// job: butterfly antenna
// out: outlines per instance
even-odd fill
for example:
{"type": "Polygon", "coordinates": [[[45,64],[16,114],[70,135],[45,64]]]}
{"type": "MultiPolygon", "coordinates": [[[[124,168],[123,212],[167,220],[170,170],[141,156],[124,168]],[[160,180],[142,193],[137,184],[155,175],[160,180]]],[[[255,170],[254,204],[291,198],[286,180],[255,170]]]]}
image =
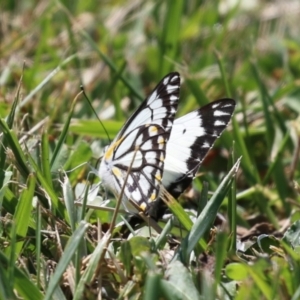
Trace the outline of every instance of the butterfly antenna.
{"type": "Polygon", "coordinates": [[[104,130],[106,134],[109,141],[110,144],[111,142],[111,140],[107,131],[101,120],[98,116],[98,115],[92,105],[91,102],[85,92],[83,85],[80,86],[82,93],[83,91],[83,94],[87,101],[90,107],[94,113],[104,130]]]}

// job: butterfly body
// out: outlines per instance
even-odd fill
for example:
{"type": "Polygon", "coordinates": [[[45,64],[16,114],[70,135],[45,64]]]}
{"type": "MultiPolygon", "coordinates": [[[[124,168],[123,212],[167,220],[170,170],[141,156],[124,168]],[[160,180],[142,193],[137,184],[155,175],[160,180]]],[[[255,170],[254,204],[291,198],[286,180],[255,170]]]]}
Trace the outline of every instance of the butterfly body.
{"type": "Polygon", "coordinates": [[[150,95],[129,119],[111,144],[106,150],[100,165],[99,174],[103,185],[112,191],[118,199],[123,186],[125,187],[122,197],[122,202],[127,212],[136,213],[141,210],[155,217],[161,214],[154,211],[160,207],[160,194],[162,186],[172,195],[176,198],[190,185],[204,158],[216,139],[218,138],[229,122],[235,107],[235,101],[231,99],[222,99],[211,103],[178,119],[174,120],[178,105],[180,84],[180,75],[175,72],[165,76],[150,95]]]}

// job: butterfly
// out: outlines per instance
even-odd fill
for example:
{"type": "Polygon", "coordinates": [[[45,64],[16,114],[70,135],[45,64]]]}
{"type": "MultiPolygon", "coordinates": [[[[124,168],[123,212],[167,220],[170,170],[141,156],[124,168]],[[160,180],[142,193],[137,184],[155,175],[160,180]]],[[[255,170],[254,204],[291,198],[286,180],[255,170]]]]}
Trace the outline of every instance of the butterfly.
{"type": "Polygon", "coordinates": [[[122,204],[128,212],[135,214],[140,211],[152,215],[151,208],[160,201],[162,186],[176,199],[192,182],[204,158],[216,140],[227,126],[235,109],[235,100],[227,98],[215,101],[175,120],[178,105],[180,88],[180,75],[176,71],[164,77],[152,92],[127,121],[109,146],[107,146],[99,168],[99,176],[104,187],[112,191],[118,199],[124,185],[124,192],[122,196],[122,204]]]}

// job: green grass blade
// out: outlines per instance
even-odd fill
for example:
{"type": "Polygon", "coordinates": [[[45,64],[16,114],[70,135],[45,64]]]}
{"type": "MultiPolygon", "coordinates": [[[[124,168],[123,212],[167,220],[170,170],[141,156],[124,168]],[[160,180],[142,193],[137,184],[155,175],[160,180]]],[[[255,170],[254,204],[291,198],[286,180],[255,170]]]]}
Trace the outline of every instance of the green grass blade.
{"type": "Polygon", "coordinates": [[[77,96],[72,103],[70,110],[70,111],[66,120],[62,131],[60,135],[52,156],[50,164],[51,168],[55,163],[56,159],[57,159],[60,152],[62,148],[64,142],[67,136],[68,131],[71,120],[76,102],[78,96],[77,96]]]}
{"type": "Polygon", "coordinates": [[[37,165],[31,156],[28,153],[28,160],[30,163],[35,172],[39,182],[44,189],[46,193],[46,197],[51,200],[51,202],[58,214],[68,222],[68,216],[66,212],[65,208],[61,202],[58,198],[56,191],[50,186],[37,165]]]}
{"type": "Polygon", "coordinates": [[[26,235],[30,221],[31,215],[33,197],[34,195],[36,183],[36,179],[33,173],[28,176],[27,184],[27,188],[23,191],[17,206],[14,216],[14,220],[16,224],[16,233],[18,237],[22,238],[21,241],[17,242],[16,249],[15,251],[18,256],[24,244],[24,239],[26,235]]]}
{"type": "Polygon", "coordinates": [[[0,270],[0,299],[13,299],[14,293],[13,288],[11,288],[9,278],[8,278],[6,270],[2,266],[2,264],[0,264],[1,265],[0,270]]]}
{"type": "MultiPolygon", "coordinates": [[[[237,201],[236,196],[237,192],[236,187],[236,177],[231,186],[231,188],[228,197],[228,211],[229,225],[231,237],[230,242],[229,248],[229,252],[234,253],[236,252],[236,244],[237,216],[237,201]]],[[[234,149],[235,143],[233,143],[233,150],[232,152],[230,165],[232,166],[236,160],[235,151],[234,149]]]]}
{"type": "Polygon", "coordinates": [[[87,282],[91,282],[92,279],[95,274],[97,267],[98,269],[99,262],[104,253],[105,250],[109,240],[110,240],[110,236],[109,234],[105,234],[101,239],[94,251],[90,259],[89,264],[87,268],[81,278],[76,288],[73,299],[75,300],[79,299],[77,300],[83,299],[83,295],[85,287],[87,282]]]}
{"type": "Polygon", "coordinates": [[[171,232],[173,225],[173,219],[175,218],[170,218],[163,228],[162,232],[160,233],[155,241],[156,248],[159,249],[163,249],[164,246],[167,240],[167,235],[171,232]]]}
{"type": "Polygon", "coordinates": [[[8,187],[9,186],[3,186],[1,190],[1,192],[4,191],[4,197],[3,202],[2,204],[4,209],[8,212],[13,215],[15,211],[15,207],[17,206],[18,200],[16,196],[8,187]]]}
{"type": "MultiPolygon", "coordinates": [[[[178,220],[179,222],[183,227],[185,229],[189,232],[193,226],[193,224],[187,213],[185,212],[183,208],[179,203],[179,202],[174,199],[167,191],[163,191],[162,195],[168,207],[172,212],[178,220]]],[[[206,249],[206,243],[203,239],[199,239],[199,244],[202,249],[206,249]]]]}
{"type": "Polygon", "coordinates": [[[229,84],[227,78],[225,69],[223,59],[221,55],[218,51],[215,50],[215,56],[216,56],[220,71],[222,80],[224,84],[227,97],[228,97],[232,98],[232,94],[230,90],[229,84]]]}
{"type": "Polygon", "coordinates": [[[232,182],[232,178],[234,177],[236,173],[240,163],[240,159],[239,158],[230,171],[225,177],[214,194],[201,213],[194,224],[189,234],[186,238],[186,249],[180,249],[180,252],[185,251],[185,253],[181,253],[179,257],[183,257],[187,261],[191,253],[200,239],[204,234],[212,223],[216,216],[220,205],[228,191],[229,188],[232,182]]]}
{"type": "Polygon", "coordinates": [[[254,268],[248,267],[248,271],[255,282],[262,292],[265,298],[269,300],[274,299],[273,296],[273,290],[271,286],[269,286],[265,279],[263,274],[257,272],[256,273],[254,268]]]}
{"type": "MultiPolygon", "coordinates": [[[[43,296],[32,280],[22,271],[17,267],[14,267],[13,271],[14,277],[14,289],[18,295],[24,298],[25,299],[40,300],[44,299],[43,296]]],[[[1,269],[6,270],[8,267],[9,262],[5,255],[0,251],[0,261],[1,269]]]]}
{"type": "Polygon", "coordinates": [[[200,299],[199,293],[195,287],[194,283],[192,279],[192,275],[184,265],[179,261],[172,261],[168,266],[165,275],[168,280],[161,280],[161,286],[165,296],[168,299],[188,299],[186,300],[200,299]]]}
{"type": "Polygon", "coordinates": [[[281,141],[278,148],[276,155],[272,161],[265,176],[264,177],[262,184],[264,185],[268,182],[270,178],[273,173],[273,171],[280,158],[282,157],[283,153],[286,149],[290,136],[290,132],[287,132],[284,137],[281,141]]]}
{"type": "MultiPolygon", "coordinates": [[[[242,137],[240,129],[238,124],[234,116],[233,115],[232,122],[232,123],[234,135],[235,140],[237,144],[237,153],[238,155],[243,157],[242,161],[241,162],[241,168],[242,166],[244,172],[248,179],[249,183],[259,182],[260,178],[258,174],[257,173],[257,169],[254,167],[244,140],[242,137]]],[[[225,70],[224,63],[221,55],[217,52],[216,51],[216,56],[220,71],[223,82],[226,90],[227,96],[231,97],[231,93],[225,70]]],[[[224,133],[223,135],[225,138],[221,141],[227,143],[226,141],[232,140],[227,137],[226,136],[226,131],[224,136],[224,133]]]]}
{"type": "MultiPolygon", "coordinates": [[[[1,185],[0,192],[0,212],[1,210],[3,205],[3,201],[6,194],[7,195],[9,191],[8,185],[13,173],[10,171],[6,171],[5,170],[3,179],[3,184],[1,185]]],[[[4,204],[6,207],[7,202],[6,200],[4,204]]]]}
{"type": "Polygon", "coordinates": [[[240,130],[239,125],[234,116],[233,115],[232,122],[234,137],[236,143],[237,155],[242,155],[241,166],[246,177],[249,183],[250,184],[254,184],[261,181],[259,175],[257,171],[257,167],[254,164],[251,159],[246,145],[241,134],[240,130]]]}
{"type": "Polygon", "coordinates": [[[197,81],[192,79],[186,79],[186,84],[194,96],[197,102],[200,107],[205,105],[209,103],[209,99],[206,96],[206,95],[197,81]]]}
{"type": "Polygon", "coordinates": [[[269,153],[271,152],[272,142],[274,138],[274,130],[273,121],[270,114],[269,107],[272,102],[271,98],[264,84],[259,75],[259,71],[258,71],[256,63],[255,64],[252,60],[251,64],[252,72],[259,88],[260,90],[263,108],[265,124],[267,129],[265,134],[269,153]]]}
{"type": "Polygon", "coordinates": [[[159,299],[160,291],[160,285],[162,277],[158,272],[154,272],[153,270],[149,270],[149,271],[146,278],[145,287],[143,295],[143,299],[146,300],[154,300],[159,299]]]}
{"type": "Polygon", "coordinates": [[[215,282],[214,287],[214,291],[215,295],[217,294],[217,290],[218,286],[221,282],[222,274],[224,265],[227,255],[228,238],[228,234],[224,232],[218,232],[216,240],[215,254],[216,262],[215,260],[214,277],[215,282]]]}
{"type": "Polygon", "coordinates": [[[183,0],[179,0],[173,1],[174,0],[169,0],[165,2],[167,6],[166,9],[166,16],[163,28],[161,43],[160,69],[159,77],[163,77],[173,69],[174,69],[173,62],[176,58],[178,49],[179,35],[180,30],[181,18],[183,12],[184,2],[183,0]]]}
{"type": "Polygon", "coordinates": [[[36,260],[37,264],[36,268],[37,280],[37,287],[40,288],[41,288],[41,280],[42,276],[41,271],[41,265],[42,265],[41,261],[41,257],[42,253],[41,254],[42,236],[42,223],[41,208],[39,203],[37,203],[36,212],[36,244],[35,242],[36,248],[35,252],[36,254],[36,260]]]}
{"type": "Polygon", "coordinates": [[[72,187],[68,178],[66,174],[64,174],[64,177],[62,183],[63,196],[65,201],[66,208],[70,222],[70,224],[72,232],[74,232],[77,219],[77,215],[76,208],[74,203],[75,201],[73,192],[72,187]]]}
{"type": "Polygon", "coordinates": [[[6,123],[3,119],[0,119],[0,127],[2,130],[5,138],[7,142],[7,146],[9,146],[12,151],[14,155],[14,163],[24,178],[27,178],[30,172],[28,167],[27,165],[27,161],[16,136],[15,132],[9,129],[9,128],[6,123]]]}
{"type": "Polygon", "coordinates": [[[81,221],[78,226],[78,227],[71,237],[61,258],[52,277],[51,277],[45,296],[44,300],[48,300],[52,299],[52,296],[55,291],[56,287],[59,286],[62,276],[72,259],[75,253],[78,249],[86,231],[89,225],[84,221],[81,221]]]}
{"type": "MultiPolygon", "coordinates": [[[[6,156],[7,156],[6,152],[6,148],[8,144],[7,138],[5,135],[0,145],[0,186],[1,188],[4,180],[4,168],[6,160],[6,156]]],[[[6,122],[8,129],[11,129],[14,121],[17,104],[19,100],[20,91],[21,85],[21,78],[20,83],[17,89],[17,94],[13,102],[12,107],[9,114],[6,119],[6,122]]]]}
{"type": "Polygon", "coordinates": [[[123,124],[123,122],[117,121],[106,120],[102,121],[103,125],[102,127],[98,120],[73,120],[69,128],[69,132],[78,134],[83,135],[87,135],[93,137],[101,138],[103,139],[107,139],[107,135],[103,127],[104,126],[107,130],[108,133],[111,138],[116,136],[123,124]]]}
{"type": "Polygon", "coordinates": [[[44,175],[45,179],[50,187],[53,188],[52,181],[51,171],[49,158],[50,156],[49,149],[50,149],[48,141],[49,137],[47,133],[43,133],[42,135],[41,148],[41,158],[43,177],[44,175]]]}

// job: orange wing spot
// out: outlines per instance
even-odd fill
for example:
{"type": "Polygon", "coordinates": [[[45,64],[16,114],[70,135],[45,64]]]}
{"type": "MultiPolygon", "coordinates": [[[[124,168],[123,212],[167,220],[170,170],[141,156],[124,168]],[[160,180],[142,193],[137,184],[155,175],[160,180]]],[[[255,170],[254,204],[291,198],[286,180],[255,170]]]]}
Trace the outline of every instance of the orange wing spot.
{"type": "Polygon", "coordinates": [[[142,211],[145,211],[147,207],[147,204],[144,202],[142,202],[139,206],[142,211]]]}
{"type": "Polygon", "coordinates": [[[124,139],[123,137],[121,138],[112,144],[110,145],[108,149],[104,155],[104,159],[107,160],[113,159],[112,158],[113,152],[116,148],[123,140],[124,139]]]}
{"type": "Polygon", "coordinates": [[[156,197],[156,191],[155,191],[151,194],[150,198],[150,202],[154,202],[152,201],[156,200],[157,195],[156,197]]]}
{"type": "Polygon", "coordinates": [[[162,179],[162,178],[160,174],[159,173],[155,175],[155,177],[160,183],[162,179]]]}
{"type": "Polygon", "coordinates": [[[151,133],[155,133],[154,134],[158,132],[158,130],[156,126],[152,126],[149,128],[149,132],[151,133]]]}
{"type": "Polygon", "coordinates": [[[161,135],[158,139],[158,143],[160,144],[164,144],[165,142],[165,140],[161,135]]]}
{"type": "Polygon", "coordinates": [[[118,178],[120,178],[122,174],[121,173],[120,169],[116,167],[113,167],[112,169],[112,173],[118,178]]]}

